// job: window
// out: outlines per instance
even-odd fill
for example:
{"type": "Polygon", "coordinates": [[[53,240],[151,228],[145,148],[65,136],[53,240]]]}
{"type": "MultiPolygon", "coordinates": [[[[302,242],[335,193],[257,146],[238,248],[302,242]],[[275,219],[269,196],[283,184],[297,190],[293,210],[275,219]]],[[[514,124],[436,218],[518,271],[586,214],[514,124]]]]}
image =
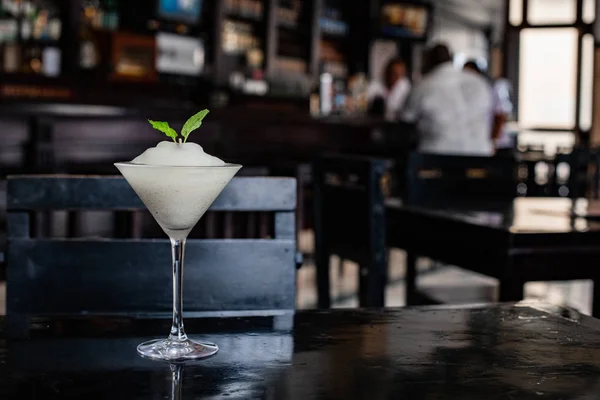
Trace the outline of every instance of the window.
{"type": "Polygon", "coordinates": [[[543,144],[547,152],[555,152],[557,147],[564,147],[563,151],[577,142],[586,145],[590,139],[596,144],[600,140],[597,131],[600,126],[600,113],[594,113],[594,106],[600,103],[600,91],[594,91],[600,81],[600,52],[594,42],[599,37],[589,33],[595,24],[595,33],[600,32],[600,26],[596,17],[600,0],[508,0],[506,74],[508,79],[515,82],[516,115],[520,133],[519,139],[520,149],[525,149],[525,145],[543,144]]]}
{"type": "Polygon", "coordinates": [[[594,79],[594,37],[590,34],[583,35],[582,44],[581,79],[580,94],[580,115],[579,126],[581,130],[586,131],[590,130],[592,126],[593,114],[594,79]]]}
{"type": "Polygon", "coordinates": [[[510,0],[509,11],[509,21],[511,25],[516,26],[522,24],[523,20],[523,0],[510,0]]]}
{"type": "Polygon", "coordinates": [[[525,128],[540,127],[569,130],[574,129],[576,124],[575,115],[577,90],[576,86],[578,62],[577,52],[578,38],[578,30],[574,28],[532,28],[521,30],[520,68],[519,89],[519,118],[521,126],[525,128]]]}
{"type": "Polygon", "coordinates": [[[596,0],[584,0],[583,5],[583,9],[582,14],[583,18],[583,22],[590,24],[594,22],[596,18],[596,0]]]}
{"type": "Polygon", "coordinates": [[[571,24],[576,22],[577,16],[577,7],[576,0],[528,0],[528,22],[533,25],[556,24],[571,24]]]}

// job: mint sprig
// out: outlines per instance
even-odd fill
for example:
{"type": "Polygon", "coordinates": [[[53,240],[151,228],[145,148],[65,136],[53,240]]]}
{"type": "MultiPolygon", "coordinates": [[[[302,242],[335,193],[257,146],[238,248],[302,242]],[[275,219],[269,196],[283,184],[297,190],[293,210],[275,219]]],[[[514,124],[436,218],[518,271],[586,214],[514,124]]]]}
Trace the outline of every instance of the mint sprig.
{"type": "Polygon", "coordinates": [[[181,132],[181,136],[184,138],[184,142],[186,142],[188,138],[190,133],[200,128],[205,117],[209,114],[209,110],[205,109],[192,116],[188,120],[184,125],[181,132]]]}
{"type": "Polygon", "coordinates": [[[171,138],[176,142],[177,136],[177,132],[173,129],[171,128],[167,122],[148,120],[148,121],[152,126],[155,129],[159,131],[164,133],[167,136],[171,138]]]}
{"type": "MultiPolygon", "coordinates": [[[[184,125],[181,131],[181,137],[183,138],[183,142],[186,143],[190,133],[200,128],[205,117],[209,114],[209,110],[205,109],[190,117],[184,125]]],[[[167,122],[148,120],[152,127],[157,130],[164,133],[167,136],[173,139],[174,142],[178,143],[178,135],[176,131],[171,128],[167,122]]]]}

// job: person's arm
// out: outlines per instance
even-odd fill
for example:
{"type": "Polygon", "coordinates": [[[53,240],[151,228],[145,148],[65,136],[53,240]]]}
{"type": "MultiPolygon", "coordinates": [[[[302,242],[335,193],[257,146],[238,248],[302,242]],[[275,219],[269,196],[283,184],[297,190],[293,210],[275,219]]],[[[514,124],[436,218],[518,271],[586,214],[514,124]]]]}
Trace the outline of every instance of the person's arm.
{"type": "Polygon", "coordinates": [[[421,116],[422,92],[422,86],[419,84],[412,87],[399,114],[399,119],[401,123],[405,124],[403,132],[407,132],[409,139],[409,149],[412,151],[417,149],[420,141],[420,136],[417,128],[417,124],[421,116]]]}
{"type": "Polygon", "coordinates": [[[508,117],[512,112],[513,107],[508,93],[508,89],[501,85],[495,84],[493,87],[493,106],[494,116],[491,136],[494,141],[500,138],[502,134],[504,126],[508,117]]]}
{"type": "Polygon", "coordinates": [[[505,124],[507,119],[507,115],[502,113],[498,114],[495,114],[494,116],[492,132],[492,140],[496,140],[500,138],[502,134],[503,128],[505,124]]]}
{"type": "Polygon", "coordinates": [[[404,122],[413,124],[417,122],[419,118],[420,113],[421,101],[421,90],[419,85],[414,86],[410,92],[400,113],[400,119],[404,122]]]}

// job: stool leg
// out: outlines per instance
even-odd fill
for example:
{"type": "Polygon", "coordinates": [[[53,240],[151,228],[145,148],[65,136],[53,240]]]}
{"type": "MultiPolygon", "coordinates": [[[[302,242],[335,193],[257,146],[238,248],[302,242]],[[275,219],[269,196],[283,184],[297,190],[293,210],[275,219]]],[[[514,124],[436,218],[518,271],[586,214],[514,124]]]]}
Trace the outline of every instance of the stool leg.
{"type": "Polygon", "coordinates": [[[511,278],[507,278],[500,281],[499,294],[499,302],[517,302],[523,300],[524,296],[524,283],[519,279],[511,278]]]}
{"type": "Polygon", "coordinates": [[[417,273],[417,256],[413,253],[407,251],[406,258],[406,275],[405,279],[406,285],[406,305],[409,306],[417,305],[416,281],[417,273]]]}
{"type": "Polygon", "coordinates": [[[366,263],[359,265],[359,304],[361,308],[381,308],[385,307],[385,293],[387,281],[387,258],[380,254],[374,254],[371,258],[370,263],[366,263]]]}
{"type": "Polygon", "coordinates": [[[509,257],[508,256],[502,277],[499,280],[499,302],[517,302],[523,300],[524,296],[524,286],[525,282],[522,278],[518,269],[515,265],[514,260],[509,257]]]}
{"type": "Polygon", "coordinates": [[[321,309],[327,309],[331,307],[330,280],[329,272],[330,266],[330,256],[325,249],[316,249],[316,255],[315,259],[317,284],[318,306],[321,309]]]}

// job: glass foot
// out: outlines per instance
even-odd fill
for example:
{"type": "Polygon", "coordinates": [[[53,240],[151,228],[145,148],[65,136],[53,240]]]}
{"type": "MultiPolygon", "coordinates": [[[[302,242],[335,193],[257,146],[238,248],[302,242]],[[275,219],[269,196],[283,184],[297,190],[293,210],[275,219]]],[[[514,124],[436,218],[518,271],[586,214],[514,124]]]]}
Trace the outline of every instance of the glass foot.
{"type": "Polygon", "coordinates": [[[167,339],[159,339],[142,343],[137,348],[138,353],[144,357],[155,360],[170,361],[175,361],[196,360],[206,358],[215,355],[218,351],[217,345],[210,343],[200,343],[188,339],[184,341],[174,341],[167,339]]]}

